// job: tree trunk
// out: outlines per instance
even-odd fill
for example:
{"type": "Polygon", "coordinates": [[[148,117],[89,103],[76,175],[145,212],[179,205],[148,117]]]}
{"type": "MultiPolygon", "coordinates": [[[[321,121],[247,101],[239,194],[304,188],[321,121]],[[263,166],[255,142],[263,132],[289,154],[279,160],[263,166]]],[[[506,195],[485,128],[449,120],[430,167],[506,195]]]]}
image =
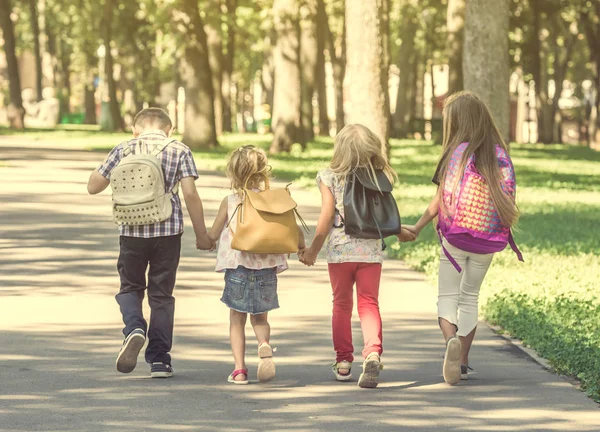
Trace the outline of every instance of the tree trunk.
{"type": "Polygon", "coordinates": [[[469,0],[466,7],[465,32],[463,63],[463,76],[465,89],[474,91],[489,108],[501,134],[507,141],[510,135],[509,110],[509,79],[510,75],[509,64],[509,0],[498,0],[491,2],[484,0],[469,0]]]}
{"type": "Polygon", "coordinates": [[[30,18],[31,28],[34,44],[35,66],[35,72],[36,92],[37,100],[40,102],[43,98],[42,92],[43,88],[42,57],[40,43],[40,32],[38,12],[37,4],[37,0],[29,0],[30,18]]]}
{"type": "Polygon", "coordinates": [[[326,12],[324,0],[317,0],[317,56],[316,75],[318,102],[319,120],[319,135],[324,136],[329,136],[329,124],[326,75],[325,49],[327,42],[329,29],[327,12],[326,12]]]}
{"type": "Polygon", "coordinates": [[[226,0],[225,4],[227,11],[227,31],[226,52],[223,57],[222,86],[222,128],[224,132],[232,132],[232,97],[231,92],[233,68],[234,68],[235,40],[237,28],[236,19],[238,0],[226,0]]]}
{"type": "Polygon", "coordinates": [[[536,103],[536,109],[538,121],[538,142],[549,143],[552,141],[552,127],[551,108],[549,104],[548,87],[548,73],[547,48],[547,43],[542,41],[542,6],[540,0],[531,0],[531,6],[534,15],[533,24],[533,29],[534,37],[532,45],[533,73],[535,85],[536,103]]]}
{"type": "Polygon", "coordinates": [[[61,114],[70,114],[71,83],[71,73],[70,69],[71,65],[71,54],[70,49],[67,43],[61,40],[60,61],[62,77],[62,85],[60,102],[61,104],[61,114]]]}
{"type": "Polygon", "coordinates": [[[464,24],[465,0],[449,0],[448,4],[447,15],[448,40],[447,44],[449,68],[449,72],[448,95],[463,89],[463,76],[462,65],[464,34],[464,24]]]}
{"type": "Polygon", "coordinates": [[[272,154],[290,150],[292,145],[297,142],[302,143],[304,136],[302,129],[301,95],[302,95],[301,77],[299,61],[300,49],[299,43],[300,39],[300,31],[298,19],[298,8],[295,0],[275,0],[273,7],[274,25],[277,35],[277,41],[274,52],[275,77],[274,82],[274,105],[272,125],[274,135],[270,150],[272,154]]]}
{"type": "Polygon", "coordinates": [[[223,98],[221,93],[222,89],[222,82],[223,70],[222,66],[223,62],[222,41],[218,33],[214,28],[207,26],[205,30],[207,34],[207,41],[209,53],[209,61],[213,85],[214,97],[215,125],[217,135],[221,135],[223,131],[223,98]]]}
{"type": "Polygon", "coordinates": [[[564,26],[559,24],[556,30],[562,32],[565,36],[566,42],[563,48],[558,43],[554,42],[554,70],[555,92],[552,102],[552,109],[551,113],[553,120],[553,129],[552,133],[553,137],[552,141],[555,143],[562,143],[562,115],[559,107],[559,103],[564,87],[564,82],[568,68],[568,64],[571,58],[574,46],[577,40],[564,26]]]}
{"type": "Polygon", "coordinates": [[[179,8],[180,14],[175,11],[174,16],[177,28],[182,31],[185,42],[184,55],[180,63],[181,78],[185,92],[185,128],[183,140],[191,149],[210,148],[218,145],[216,130],[214,110],[214,97],[213,84],[209,62],[209,56],[207,38],[197,2],[190,2],[186,0],[179,0],[179,8]]]}
{"type": "Polygon", "coordinates": [[[317,40],[317,0],[305,0],[301,7],[300,12],[301,17],[300,21],[301,29],[300,54],[301,79],[302,87],[302,129],[305,135],[302,141],[304,142],[313,140],[315,136],[313,119],[314,115],[313,104],[313,99],[315,91],[315,77],[317,73],[317,63],[319,44],[317,40]]]}
{"type": "Polygon", "coordinates": [[[336,115],[336,132],[339,132],[345,125],[344,94],[344,82],[346,71],[346,30],[345,17],[344,15],[343,31],[341,35],[336,38],[331,30],[328,21],[327,23],[328,45],[333,69],[336,115]]]}
{"type": "Polygon", "coordinates": [[[112,126],[113,130],[120,131],[124,130],[124,123],[120,111],[120,106],[117,97],[117,86],[114,77],[114,62],[112,54],[112,26],[114,5],[113,0],[105,0],[104,9],[103,25],[104,29],[103,39],[105,48],[105,78],[108,85],[108,89],[110,114],[112,119],[112,126]]]}
{"type": "Polygon", "coordinates": [[[263,54],[263,61],[261,79],[263,90],[263,103],[266,103],[270,108],[270,114],[272,115],[273,111],[274,97],[274,51],[272,47],[275,37],[265,37],[265,46],[266,48],[263,54]]]}
{"type": "Polygon", "coordinates": [[[402,21],[401,38],[402,42],[400,46],[398,58],[399,76],[399,82],[396,103],[396,109],[392,121],[394,136],[398,138],[405,138],[408,132],[408,127],[411,116],[411,102],[415,95],[414,79],[416,58],[415,37],[418,28],[417,11],[415,7],[411,4],[407,4],[401,11],[402,21]]]}
{"type": "Polygon", "coordinates": [[[386,18],[383,16],[387,9],[384,4],[385,0],[346,0],[346,27],[353,30],[346,33],[347,46],[347,61],[348,89],[351,99],[347,115],[349,123],[360,123],[369,128],[382,139],[382,144],[387,154],[389,127],[389,102],[387,82],[388,78],[385,27],[386,18]]]}
{"type": "Polygon", "coordinates": [[[9,93],[8,118],[10,127],[17,129],[24,129],[24,117],[25,111],[22,103],[21,88],[18,64],[16,53],[16,43],[13,23],[10,17],[12,12],[12,6],[10,0],[0,0],[0,27],[2,31],[4,42],[4,49],[6,57],[8,77],[9,81],[9,93]]]}

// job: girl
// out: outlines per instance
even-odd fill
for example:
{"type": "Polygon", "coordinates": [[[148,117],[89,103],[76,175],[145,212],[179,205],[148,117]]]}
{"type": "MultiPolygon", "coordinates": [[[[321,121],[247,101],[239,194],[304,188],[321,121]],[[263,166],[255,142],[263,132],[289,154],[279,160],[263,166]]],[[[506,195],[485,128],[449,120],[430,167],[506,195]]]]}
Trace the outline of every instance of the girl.
{"type": "MultiPolygon", "coordinates": [[[[226,170],[233,193],[223,200],[209,235],[213,241],[219,240],[216,271],[225,273],[225,286],[221,301],[230,308],[230,339],[235,365],[233,373],[228,377],[228,382],[235,384],[248,384],[248,370],[245,363],[245,326],[248,313],[259,345],[258,349],[259,361],[257,374],[259,382],[267,382],[275,378],[276,370],[272,357],[273,351],[269,344],[270,336],[270,326],[268,322],[268,312],[279,307],[277,292],[277,274],[285,271],[288,267],[286,256],[281,254],[257,254],[238,251],[231,248],[232,233],[236,228],[236,218],[232,216],[241,200],[242,189],[246,187],[256,191],[263,190],[266,186],[270,169],[265,151],[249,144],[238,149],[230,156],[226,170]],[[226,226],[230,219],[230,225],[226,226]]],[[[299,248],[304,250],[304,239],[301,234],[299,248]]]]}
{"type": "Polygon", "coordinates": [[[414,227],[406,227],[418,236],[421,230],[439,214],[438,232],[442,243],[439,272],[438,317],[439,325],[446,340],[446,350],[443,367],[443,380],[452,385],[463,379],[468,379],[469,361],[469,351],[475,335],[478,318],[478,299],[481,286],[495,252],[504,249],[508,240],[522,260],[510,234],[510,229],[517,221],[519,213],[514,200],[516,186],[513,166],[509,156],[507,146],[498,130],[486,105],[471,92],[460,92],[449,97],[446,101],[443,113],[444,134],[442,155],[432,181],[438,186],[438,191],[421,218],[414,227]],[[484,206],[491,223],[486,224],[479,216],[480,210],[468,201],[472,188],[478,188],[478,205],[484,206]],[[490,238],[501,238],[505,234],[505,242],[494,242],[490,238]],[[481,219],[480,226],[471,222],[476,219],[481,219]],[[462,222],[471,216],[475,217],[468,223],[462,222]]]}
{"type": "MultiPolygon", "coordinates": [[[[357,384],[364,388],[375,388],[379,381],[379,372],[382,367],[380,357],[382,353],[382,323],[378,304],[379,286],[383,257],[381,240],[361,239],[348,236],[340,226],[344,216],[343,194],[346,176],[359,168],[369,168],[371,172],[381,169],[392,183],[397,177],[382,152],[381,140],[364,125],[347,125],[336,137],[333,158],[329,168],[318,173],[317,183],[322,195],[322,208],[311,247],[301,253],[301,262],[312,266],[327,237],[329,237],[326,251],[329,273],[333,291],[333,309],[332,326],[334,349],[336,353],[336,360],[332,368],[337,381],[350,381],[354,348],[352,342],[351,320],[353,307],[353,285],[357,287],[358,308],[364,340],[363,358],[363,371],[357,384]]],[[[403,231],[400,240],[411,240],[415,238],[410,232],[403,231]]]]}

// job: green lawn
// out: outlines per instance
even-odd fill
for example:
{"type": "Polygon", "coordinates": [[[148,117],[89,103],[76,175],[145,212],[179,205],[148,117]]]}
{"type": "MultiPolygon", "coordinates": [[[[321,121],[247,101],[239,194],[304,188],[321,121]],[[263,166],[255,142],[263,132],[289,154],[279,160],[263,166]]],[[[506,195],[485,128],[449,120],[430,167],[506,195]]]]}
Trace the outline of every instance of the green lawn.
{"type": "MultiPolygon", "coordinates": [[[[512,154],[518,179],[518,203],[523,214],[514,238],[524,254],[525,263],[519,263],[511,250],[497,255],[482,290],[482,313],[487,320],[502,327],[549,359],[558,372],[578,377],[589,395],[600,401],[600,264],[598,254],[600,246],[600,154],[586,148],[563,146],[513,145],[512,154]]],[[[436,190],[431,179],[441,147],[425,142],[397,140],[393,142],[392,163],[401,178],[396,193],[404,223],[413,224],[417,219],[436,190]]],[[[297,148],[289,154],[270,157],[275,177],[316,189],[314,179],[317,171],[327,166],[332,152],[332,139],[319,139],[302,152],[297,148]]],[[[423,231],[417,242],[405,244],[391,243],[390,256],[403,259],[414,268],[424,272],[434,281],[436,277],[439,249],[432,226],[423,231]]],[[[268,149],[271,137],[255,135],[228,135],[221,138],[222,147],[217,150],[195,152],[198,169],[224,169],[228,152],[242,145],[251,143],[268,149]]],[[[65,139],[86,139],[92,149],[105,150],[127,136],[75,132],[76,136],[61,131],[53,133],[65,139]]],[[[47,132],[40,132],[40,139],[47,137],[47,132]]]]}

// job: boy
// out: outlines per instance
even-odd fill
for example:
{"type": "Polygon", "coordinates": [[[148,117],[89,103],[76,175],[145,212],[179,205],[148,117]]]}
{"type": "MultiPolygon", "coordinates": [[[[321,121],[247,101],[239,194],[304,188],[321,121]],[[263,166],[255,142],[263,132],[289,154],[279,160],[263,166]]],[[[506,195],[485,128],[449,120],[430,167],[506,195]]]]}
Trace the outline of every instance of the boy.
{"type": "MultiPolygon", "coordinates": [[[[119,372],[130,373],[135,369],[138,355],[148,336],[148,344],[145,355],[146,362],[151,364],[151,378],[167,378],[173,375],[170,353],[172,343],[174,312],[174,301],[173,292],[180,255],[181,237],[183,230],[183,215],[181,203],[176,187],[180,183],[196,237],[197,249],[208,250],[215,246],[208,236],[204,221],[203,206],[194,183],[198,176],[191,150],[181,142],[173,140],[158,155],[164,175],[166,192],[174,191],[171,201],[173,212],[167,220],[150,225],[120,225],[120,253],[117,266],[121,281],[120,291],[116,296],[123,318],[125,340],[117,358],[116,367],[119,372]],[[146,287],[151,311],[149,330],[141,309],[146,287]],[[148,282],[146,285],[146,270],[149,264],[148,282]]],[[[158,108],[147,108],[136,114],[133,123],[133,139],[118,145],[109,154],[105,162],[90,175],[87,192],[97,195],[109,186],[111,173],[123,158],[126,149],[132,153],[149,153],[168,138],[173,133],[173,125],[167,113],[158,108]]]]}

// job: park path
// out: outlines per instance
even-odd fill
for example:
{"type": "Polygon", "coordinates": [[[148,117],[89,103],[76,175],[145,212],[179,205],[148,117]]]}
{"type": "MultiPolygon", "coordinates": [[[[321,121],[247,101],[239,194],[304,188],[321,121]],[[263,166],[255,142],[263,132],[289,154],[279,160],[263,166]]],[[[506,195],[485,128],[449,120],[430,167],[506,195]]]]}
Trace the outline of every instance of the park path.
{"type": "MultiPolygon", "coordinates": [[[[84,151],[84,145],[65,147],[61,143],[0,136],[0,431],[416,431],[600,431],[599,407],[561,378],[549,373],[481,324],[471,360],[478,373],[470,380],[452,388],[444,384],[440,375],[443,347],[435,316],[435,289],[419,275],[395,260],[385,262],[381,295],[385,345],[383,380],[378,390],[361,390],[353,383],[334,383],[329,368],[333,358],[329,329],[331,301],[325,262],[308,269],[295,262],[280,280],[280,309],[272,314],[273,344],[277,347],[278,379],[269,385],[233,386],[224,382],[232,367],[228,343],[228,311],[219,301],[223,278],[213,272],[214,254],[195,251],[192,230],[185,232],[177,291],[175,339],[173,354],[176,376],[170,380],[151,380],[143,363],[130,375],[119,375],[114,369],[114,360],[121,343],[120,315],[113,297],[119,285],[115,265],[119,245],[110,212],[110,195],[87,196],[85,186],[90,171],[103,159],[104,154],[84,151]]],[[[213,172],[202,172],[197,185],[206,207],[209,224],[226,189],[226,179],[213,172]]],[[[318,212],[318,195],[298,189],[294,194],[308,223],[314,226],[318,212]]],[[[254,341],[248,347],[251,374],[255,374],[254,341]]],[[[356,320],[355,341],[360,341],[359,325],[356,320]]]]}

